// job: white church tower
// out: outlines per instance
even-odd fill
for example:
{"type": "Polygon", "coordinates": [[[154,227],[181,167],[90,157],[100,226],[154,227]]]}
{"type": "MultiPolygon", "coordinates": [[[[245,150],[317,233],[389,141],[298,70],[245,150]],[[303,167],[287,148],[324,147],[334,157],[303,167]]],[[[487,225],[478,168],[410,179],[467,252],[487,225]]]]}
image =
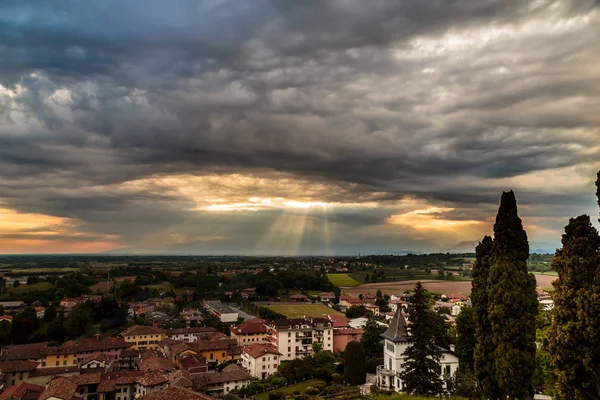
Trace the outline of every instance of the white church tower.
{"type": "MultiPolygon", "coordinates": [[[[379,389],[399,392],[403,392],[403,383],[400,378],[400,374],[403,370],[403,366],[405,358],[404,353],[409,345],[408,339],[409,331],[407,323],[402,313],[402,307],[399,306],[387,330],[381,335],[384,339],[384,364],[377,367],[377,385],[379,389]]],[[[440,376],[445,374],[452,375],[458,370],[459,364],[458,358],[452,349],[442,349],[442,356],[440,360],[441,367],[440,376]]]]}

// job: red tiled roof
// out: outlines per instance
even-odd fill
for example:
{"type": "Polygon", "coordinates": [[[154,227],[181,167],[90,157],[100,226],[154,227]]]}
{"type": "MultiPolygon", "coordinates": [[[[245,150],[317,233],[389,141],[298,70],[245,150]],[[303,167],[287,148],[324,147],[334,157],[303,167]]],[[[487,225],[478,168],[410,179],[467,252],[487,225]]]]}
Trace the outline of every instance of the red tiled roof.
{"type": "Polygon", "coordinates": [[[356,334],[363,334],[365,330],[358,328],[352,328],[348,328],[335,329],[333,332],[333,336],[338,336],[356,334]]]}
{"type": "Polygon", "coordinates": [[[207,332],[217,332],[217,329],[213,327],[193,327],[189,328],[178,328],[168,329],[164,331],[167,335],[191,334],[207,332]]]}
{"type": "Polygon", "coordinates": [[[268,345],[253,343],[253,344],[243,347],[242,351],[247,354],[254,358],[256,358],[268,353],[279,355],[282,355],[276,349],[268,345]]]}
{"type": "Polygon", "coordinates": [[[82,360],[82,362],[78,365],[83,365],[88,363],[92,361],[97,361],[102,363],[109,364],[115,357],[115,356],[102,353],[98,352],[82,360]]]}
{"type": "Polygon", "coordinates": [[[71,366],[63,366],[55,367],[37,368],[31,372],[30,377],[50,376],[57,375],[65,373],[79,372],[79,368],[76,364],[71,366]]]}
{"type": "Polygon", "coordinates": [[[232,328],[231,330],[234,334],[239,335],[249,334],[262,333],[266,333],[267,330],[264,324],[264,320],[261,320],[261,323],[255,322],[251,322],[255,320],[251,320],[245,323],[244,323],[232,328]]]}
{"type": "Polygon", "coordinates": [[[200,366],[205,366],[207,365],[206,360],[202,357],[198,355],[188,355],[181,359],[180,361],[182,368],[187,369],[200,366]]]}
{"type": "Polygon", "coordinates": [[[48,342],[42,342],[29,344],[7,346],[2,349],[2,359],[9,360],[20,360],[41,359],[41,349],[46,347],[48,344],[48,342]]]}
{"type": "Polygon", "coordinates": [[[136,363],[140,371],[148,372],[159,371],[171,371],[177,368],[167,359],[162,357],[154,357],[152,358],[144,359],[140,360],[136,360],[136,363]]]}
{"type": "Polygon", "coordinates": [[[142,396],[139,400],[214,400],[214,398],[210,396],[179,387],[168,387],[168,388],[155,392],[142,396]]]}
{"type": "Polygon", "coordinates": [[[47,387],[42,393],[39,398],[39,400],[45,400],[51,397],[54,397],[63,400],[71,400],[75,395],[77,387],[77,384],[71,381],[67,378],[60,377],[62,378],[55,379],[50,382],[47,387]]]}
{"type": "Polygon", "coordinates": [[[164,383],[168,381],[168,376],[164,373],[156,371],[152,371],[154,372],[149,372],[144,375],[139,377],[135,379],[135,382],[147,387],[152,386],[158,385],[164,383]]]}
{"type": "Polygon", "coordinates": [[[326,317],[333,321],[333,327],[335,328],[348,327],[349,325],[347,321],[345,316],[338,314],[332,314],[330,315],[324,317],[326,317]]]}
{"type": "Polygon", "coordinates": [[[156,328],[150,326],[134,325],[121,334],[123,335],[121,336],[138,335],[152,335],[164,333],[162,329],[156,328]]]}
{"type": "Polygon", "coordinates": [[[83,385],[87,385],[98,384],[100,383],[102,374],[100,372],[96,373],[89,373],[81,375],[76,375],[66,378],[73,382],[77,384],[78,386],[83,385]]]}
{"type": "Polygon", "coordinates": [[[4,361],[0,362],[0,370],[2,373],[11,372],[21,372],[32,371],[37,368],[39,364],[38,362],[18,360],[12,361],[4,361]]]}
{"type": "Polygon", "coordinates": [[[106,392],[110,392],[114,391],[116,385],[125,385],[134,383],[137,378],[143,376],[145,372],[139,371],[128,371],[124,372],[107,373],[103,375],[100,383],[97,389],[99,393],[106,392]]]}
{"type": "Polygon", "coordinates": [[[15,398],[19,399],[27,392],[33,392],[37,393],[36,398],[45,390],[45,387],[36,385],[24,381],[16,385],[10,387],[4,391],[0,395],[0,400],[11,398],[15,398]]]}

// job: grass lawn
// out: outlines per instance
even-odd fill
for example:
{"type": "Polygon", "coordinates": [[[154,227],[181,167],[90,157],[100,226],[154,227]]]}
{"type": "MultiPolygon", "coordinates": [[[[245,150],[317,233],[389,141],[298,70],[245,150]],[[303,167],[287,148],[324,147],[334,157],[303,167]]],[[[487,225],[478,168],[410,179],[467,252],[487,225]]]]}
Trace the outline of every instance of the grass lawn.
{"type": "Polygon", "coordinates": [[[337,274],[327,274],[328,279],[334,284],[337,286],[348,287],[352,287],[357,286],[361,283],[352,278],[347,274],[339,273],[335,273],[337,274]]]}
{"type": "MultiPolygon", "coordinates": [[[[302,392],[308,388],[317,385],[323,385],[326,383],[322,380],[314,379],[300,383],[283,388],[272,391],[271,392],[282,392],[287,394],[291,394],[297,391],[302,392]]],[[[266,392],[256,396],[256,400],[268,400],[268,395],[270,392],[266,392]]]]}
{"type": "Polygon", "coordinates": [[[274,303],[276,304],[264,305],[264,306],[272,310],[285,315],[290,318],[295,318],[303,316],[318,316],[332,314],[336,314],[343,315],[342,313],[322,304],[278,304],[274,303]]]}
{"type": "Polygon", "coordinates": [[[4,289],[6,293],[10,293],[21,294],[34,291],[43,291],[54,288],[54,285],[49,282],[38,282],[40,283],[20,285],[19,287],[8,286],[4,289]]]}

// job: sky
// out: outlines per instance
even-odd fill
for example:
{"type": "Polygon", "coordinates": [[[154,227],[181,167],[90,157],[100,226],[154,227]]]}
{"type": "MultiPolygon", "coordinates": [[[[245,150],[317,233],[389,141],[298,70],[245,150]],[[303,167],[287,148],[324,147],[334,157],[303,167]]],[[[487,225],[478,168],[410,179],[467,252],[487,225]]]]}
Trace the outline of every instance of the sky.
{"type": "Polygon", "coordinates": [[[581,0],[368,0],[101,0],[2,0],[0,10],[0,253],[89,253],[112,252],[181,254],[322,255],[445,251],[464,241],[476,241],[491,233],[502,190],[514,189],[532,248],[555,249],[569,218],[585,213],[598,217],[593,181],[600,166],[600,8],[597,2],[581,0]]]}

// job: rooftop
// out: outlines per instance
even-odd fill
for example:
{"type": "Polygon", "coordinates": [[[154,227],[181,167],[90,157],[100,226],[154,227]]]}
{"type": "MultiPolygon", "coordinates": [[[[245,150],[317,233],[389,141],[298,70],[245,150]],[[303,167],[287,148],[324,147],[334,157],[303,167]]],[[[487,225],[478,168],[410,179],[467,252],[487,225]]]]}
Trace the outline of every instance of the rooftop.
{"type": "Polygon", "coordinates": [[[39,363],[30,361],[18,360],[11,361],[4,361],[0,362],[0,372],[4,373],[11,372],[21,372],[32,371],[38,367],[39,363]]]}
{"type": "Polygon", "coordinates": [[[205,304],[216,311],[220,314],[237,314],[238,312],[239,311],[235,310],[219,301],[205,301],[205,304]]]}
{"type": "Polygon", "coordinates": [[[163,333],[163,330],[149,326],[135,325],[134,325],[122,333],[122,336],[141,335],[154,335],[163,333]]]}
{"type": "Polygon", "coordinates": [[[282,355],[276,349],[268,345],[263,344],[253,343],[253,344],[246,346],[242,348],[243,353],[247,354],[254,358],[259,357],[268,353],[278,355],[282,355]]]}
{"type": "Polygon", "coordinates": [[[213,400],[214,398],[210,396],[192,391],[184,388],[178,387],[168,387],[168,388],[142,396],[139,400],[213,400]]]}
{"type": "Polygon", "coordinates": [[[408,339],[408,332],[407,323],[402,313],[402,309],[399,307],[390,323],[388,329],[380,336],[395,343],[402,342],[406,342],[408,339]]]}
{"type": "Polygon", "coordinates": [[[67,378],[62,377],[57,379],[52,380],[41,394],[38,400],[46,400],[51,397],[56,398],[63,400],[70,400],[75,397],[76,390],[78,385],[67,378]]]}
{"type": "Polygon", "coordinates": [[[27,392],[32,392],[36,393],[35,398],[37,399],[40,393],[42,393],[45,389],[45,387],[36,385],[23,381],[18,384],[11,387],[3,391],[0,395],[0,400],[3,400],[11,398],[20,398],[27,392]]]}

